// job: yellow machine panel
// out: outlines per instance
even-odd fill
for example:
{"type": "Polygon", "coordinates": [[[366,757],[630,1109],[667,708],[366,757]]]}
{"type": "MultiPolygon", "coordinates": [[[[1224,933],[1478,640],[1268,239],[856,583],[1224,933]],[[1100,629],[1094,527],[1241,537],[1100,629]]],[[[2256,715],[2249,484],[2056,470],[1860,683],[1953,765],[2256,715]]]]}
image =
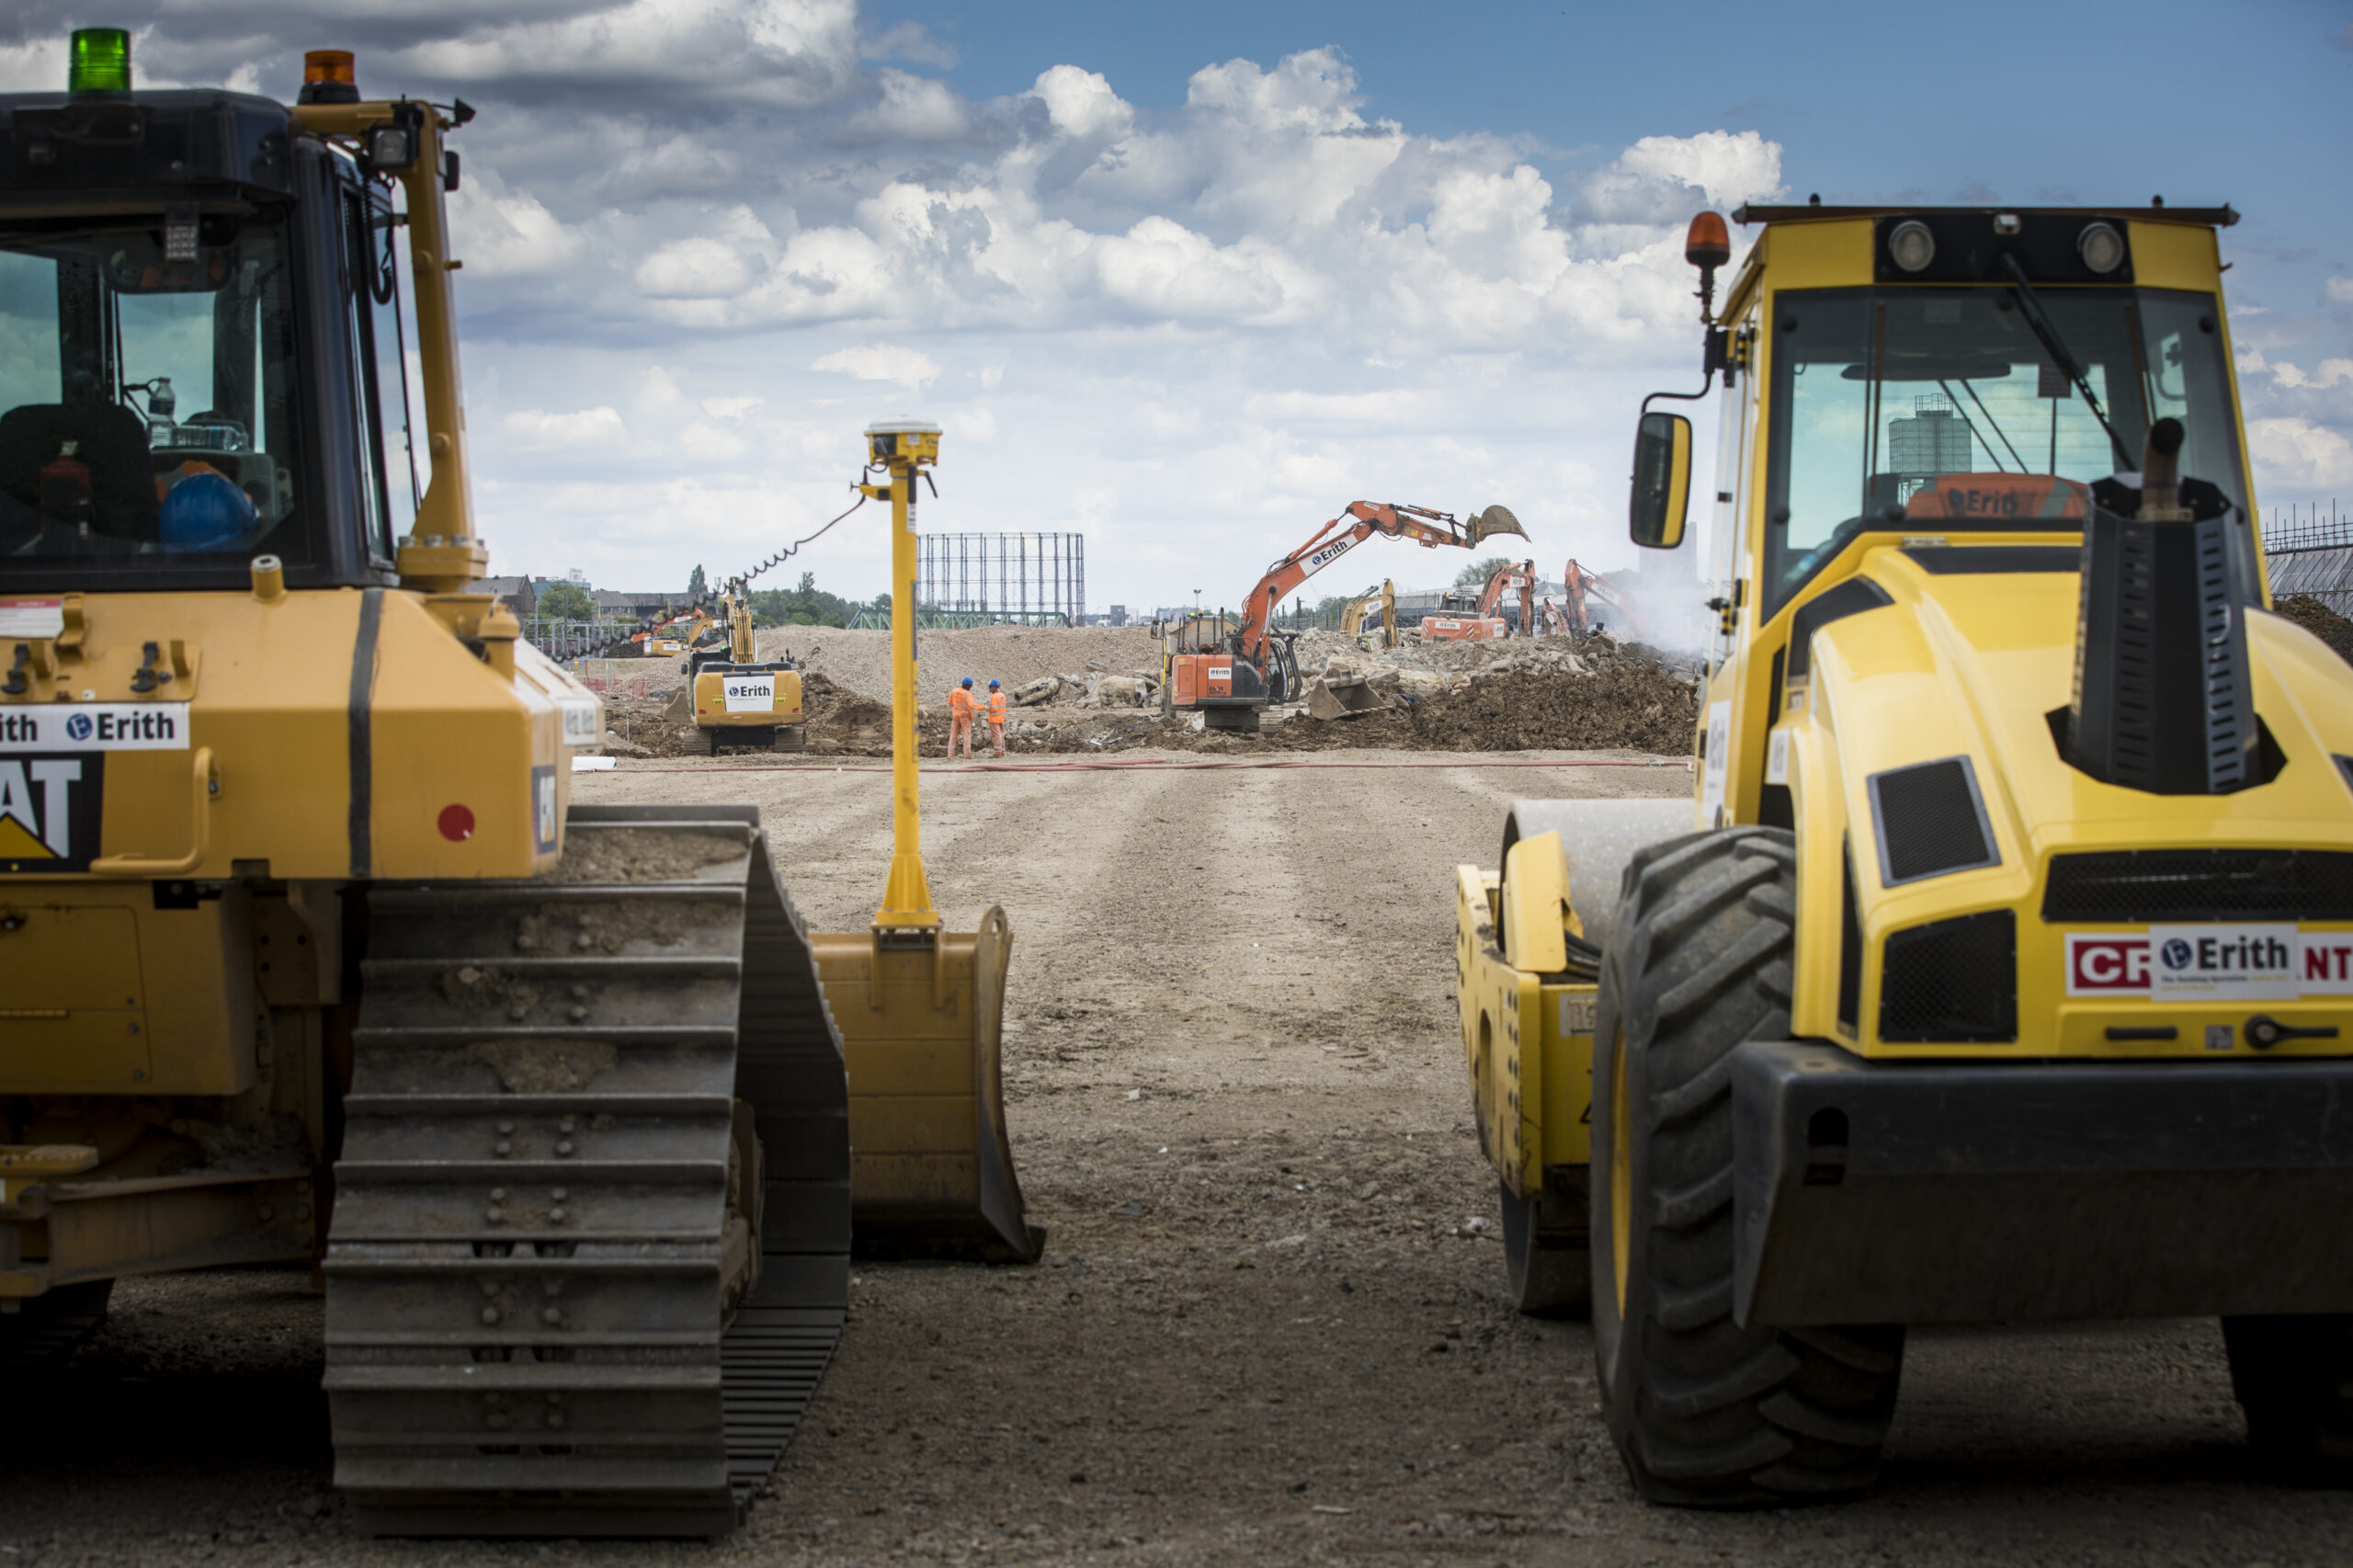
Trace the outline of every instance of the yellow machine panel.
{"type": "Polygon", "coordinates": [[[738,670],[729,665],[705,665],[693,678],[695,722],[701,726],[761,727],[798,724],[803,722],[801,673],[787,669],[738,670]]]}
{"type": "Polygon", "coordinates": [[[1458,997],[1466,1064],[1471,1075],[1482,1146],[1513,1194],[1530,1200],[1542,1192],[1547,1166],[1582,1167],[1588,1163],[1595,983],[1548,982],[1541,974],[1514,967],[1497,945],[1494,915],[1501,881],[1497,873],[1458,866],[1458,997]]]}

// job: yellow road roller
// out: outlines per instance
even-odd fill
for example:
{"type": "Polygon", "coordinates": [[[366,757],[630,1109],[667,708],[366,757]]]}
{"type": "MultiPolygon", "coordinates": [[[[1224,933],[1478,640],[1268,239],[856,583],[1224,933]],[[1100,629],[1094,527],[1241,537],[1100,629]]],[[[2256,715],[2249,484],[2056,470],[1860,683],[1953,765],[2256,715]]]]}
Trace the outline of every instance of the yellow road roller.
{"type": "Polygon", "coordinates": [[[2218,256],[2230,209],[1839,208],[1745,208],[1757,233],[1719,312],[1713,280],[1733,254],[1721,216],[1695,220],[1687,254],[1700,270],[1706,387],[1645,402],[1634,451],[1630,530],[1640,546],[1686,549],[1691,426],[1657,401],[1719,396],[1722,426],[1706,559],[1716,619],[1699,699],[1694,797],[1679,802],[1518,801],[1496,869],[1458,870],[1458,997],[1483,1142],[1501,1178],[1510,1284],[1528,1311],[1590,1312],[1607,1420],[1638,1491],[1661,1504],[1738,1507],[1856,1494],[1875,1478],[1911,1324],[2089,1318],[2218,1317],[2253,1449],[2275,1475],[2344,1483],[2353,1455],[2353,669],[2268,604],[2218,256]]]}

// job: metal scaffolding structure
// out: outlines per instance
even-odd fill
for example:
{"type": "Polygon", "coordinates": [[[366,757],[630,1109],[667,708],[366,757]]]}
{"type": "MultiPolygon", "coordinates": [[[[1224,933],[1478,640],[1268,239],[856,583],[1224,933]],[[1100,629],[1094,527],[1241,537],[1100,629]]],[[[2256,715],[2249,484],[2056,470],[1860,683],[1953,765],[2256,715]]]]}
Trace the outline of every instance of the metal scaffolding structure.
{"type": "Polygon", "coordinates": [[[1076,624],[1085,612],[1084,536],[1074,533],[1001,532],[925,534],[918,539],[917,605],[926,616],[1031,621],[1058,619],[1064,624],[1076,624]]]}

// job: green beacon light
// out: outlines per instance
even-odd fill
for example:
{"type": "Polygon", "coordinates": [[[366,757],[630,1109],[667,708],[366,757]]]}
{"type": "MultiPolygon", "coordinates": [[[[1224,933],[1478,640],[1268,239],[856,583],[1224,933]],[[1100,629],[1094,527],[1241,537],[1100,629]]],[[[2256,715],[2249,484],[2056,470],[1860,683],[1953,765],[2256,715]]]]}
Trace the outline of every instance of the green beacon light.
{"type": "Polygon", "coordinates": [[[131,45],[129,31],[115,28],[77,28],[71,37],[68,87],[72,94],[96,93],[126,94],[131,90],[131,45]]]}

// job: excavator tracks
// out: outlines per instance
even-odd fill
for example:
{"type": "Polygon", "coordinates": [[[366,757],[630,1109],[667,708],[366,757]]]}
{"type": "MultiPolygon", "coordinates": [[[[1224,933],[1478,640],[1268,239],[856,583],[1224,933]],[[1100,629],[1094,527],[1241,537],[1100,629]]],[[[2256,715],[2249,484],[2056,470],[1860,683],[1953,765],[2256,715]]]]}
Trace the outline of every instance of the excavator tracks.
{"type": "Polygon", "coordinates": [[[780,887],[755,808],[573,807],[562,867],[531,881],[379,884],[369,892],[369,931],[327,1259],[327,1372],[337,1478],[361,1530],[377,1535],[710,1536],[733,1529],[791,1438],[837,1342],[845,1316],[850,1225],[847,1088],[840,1040],[820,992],[803,925],[780,887]]]}

